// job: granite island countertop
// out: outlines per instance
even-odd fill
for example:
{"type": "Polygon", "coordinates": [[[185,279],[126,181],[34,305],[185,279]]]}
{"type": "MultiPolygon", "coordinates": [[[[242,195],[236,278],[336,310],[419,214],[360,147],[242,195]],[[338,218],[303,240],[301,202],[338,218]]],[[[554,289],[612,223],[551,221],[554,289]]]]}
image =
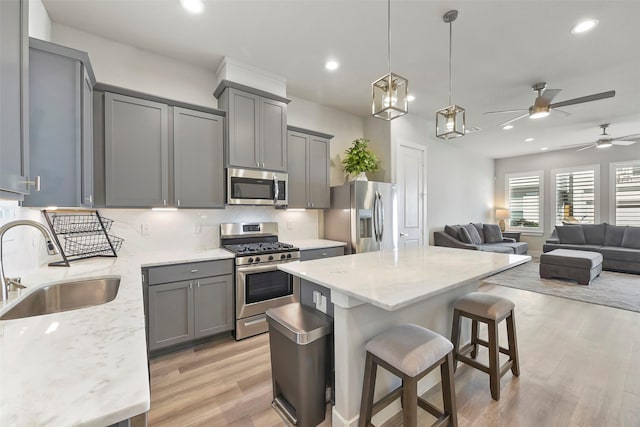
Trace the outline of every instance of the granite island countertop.
{"type": "Polygon", "coordinates": [[[23,284],[28,286],[19,297],[0,309],[0,316],[34,289],[50,284],[75,279],[119,276],[121,281],[118,293],[114,300],[106,304],[65,312],[12,320],[0,321],[0,425],[4,427],[81,425],[86,426],[106,426],[149,411],[150,401],[141,267],[231,258],[235,256],[222,248],[197,251],[168,251],[135,255],[123,255],[116,258],[95,258],[72,263],[70,267],[42,267],[23,276],[23,284]]]}
{"type": "Polygon", "coordinates": [[[279,269],[348,296],[384,309],[390,311],[396,310],[445,292],[450,289],[470,283],[531,260],[530,256],[505,254],[430,246],[420,248],[385,250],[302,262],[298,261],[279,265],[279,269]]]}

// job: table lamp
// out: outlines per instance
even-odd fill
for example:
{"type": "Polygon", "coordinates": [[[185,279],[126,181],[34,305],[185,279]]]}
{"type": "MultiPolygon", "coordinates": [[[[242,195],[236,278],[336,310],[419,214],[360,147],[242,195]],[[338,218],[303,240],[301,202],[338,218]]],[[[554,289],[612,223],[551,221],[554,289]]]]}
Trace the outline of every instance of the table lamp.
{"type": "Polygon", "coordinates": [[[505,219],[507,219],[511,216],[508,209],[501,208],[497,208],[495,212],[495,216],[498,221],[499,219],[499,226],[501,231],[504,232],[506,228],[505,225],[505,219]]]}

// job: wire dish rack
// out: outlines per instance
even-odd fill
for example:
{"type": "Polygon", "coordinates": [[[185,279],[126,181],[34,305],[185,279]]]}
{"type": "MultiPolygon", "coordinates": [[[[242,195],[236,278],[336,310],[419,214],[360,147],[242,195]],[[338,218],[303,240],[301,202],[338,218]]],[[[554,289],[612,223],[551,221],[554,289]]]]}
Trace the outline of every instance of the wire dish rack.
{"type": "Polygon", "coordinates": [[[122,238],[109,234],[113,220],[101,216],[97,210],[42,210],[44,215],[60,250],[63,260],[49,263],[50,266],[70,266],[70,262],[95,257],[116,257],[124,241],[122,238]]]}

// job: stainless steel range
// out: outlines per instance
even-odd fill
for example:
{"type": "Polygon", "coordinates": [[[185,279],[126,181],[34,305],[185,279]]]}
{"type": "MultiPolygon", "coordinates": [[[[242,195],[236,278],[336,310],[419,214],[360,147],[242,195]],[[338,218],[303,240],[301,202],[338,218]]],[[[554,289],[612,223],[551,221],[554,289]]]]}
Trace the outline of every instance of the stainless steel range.
{"type": "Polygon", "coordinates": [[[299,301],[299,284],[288,274],[277,269],[278,264],[295,261],[300,258],[300,250],[292,245],[284,243],[278,241],[278,224],[274,222],[264,223],[228,223],[220,225],[220,231],[221,243],[224,248],[236,254],[235,265],[236,325],[235,335],[237,340],[266,332],[268,328],[265,313],[267,309],[299,301]]]}

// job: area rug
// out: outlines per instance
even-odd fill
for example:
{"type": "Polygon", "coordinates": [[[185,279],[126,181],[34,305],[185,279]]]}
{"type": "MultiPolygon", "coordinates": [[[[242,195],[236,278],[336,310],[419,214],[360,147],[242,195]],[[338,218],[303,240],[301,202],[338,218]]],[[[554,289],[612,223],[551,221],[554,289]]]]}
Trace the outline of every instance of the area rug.
{"type": "Polygon", "coordinates": [[[486,278],[483,282],[531,291],[580,301],[633,311],[640,312],[640,275],[604,271],[587,286],[579,285],[573,281],[558,279],[540,279],[539,274],[539,263],[532,261],[486,278]]]}

